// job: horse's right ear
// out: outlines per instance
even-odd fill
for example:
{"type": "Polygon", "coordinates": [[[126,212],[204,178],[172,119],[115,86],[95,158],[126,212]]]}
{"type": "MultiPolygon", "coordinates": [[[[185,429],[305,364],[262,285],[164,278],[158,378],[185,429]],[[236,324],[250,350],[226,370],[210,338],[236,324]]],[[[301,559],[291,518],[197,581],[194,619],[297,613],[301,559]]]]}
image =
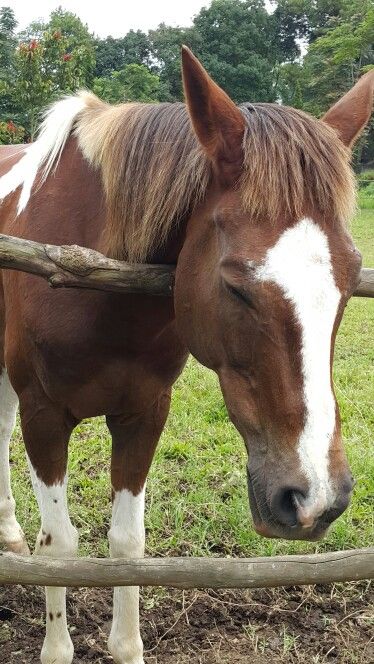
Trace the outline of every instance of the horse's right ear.
{"type": "Polygon", "coordinates": [[[225,180],[235,180],[239,175],[243,162],[243,153],[242,146],[245,123],[244,117],[238,108],[230,98],[210,77],[198,60],[187,47],[182,46],[182,62],[183,80],[186,102],[194,129],[199,141],[207,155],[212,161],[219,176],[225,180]]]}
{"type": "Polygon", "coordinates": [[[373,108],[374,84],[374,68],[359,79],[355,86],[342,97],[321,119],[335,129],[341,139],[346,146],[351,147],[360,135],[368,122],[371,116],[373,108]]]}

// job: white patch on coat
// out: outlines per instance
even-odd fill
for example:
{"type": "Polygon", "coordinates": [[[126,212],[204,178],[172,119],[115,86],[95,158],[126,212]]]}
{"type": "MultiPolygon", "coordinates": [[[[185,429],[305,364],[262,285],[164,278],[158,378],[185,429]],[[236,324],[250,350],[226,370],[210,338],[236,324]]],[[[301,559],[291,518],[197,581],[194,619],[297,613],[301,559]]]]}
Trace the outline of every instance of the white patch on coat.
{"type": "Polygon", "coordinates": [[[64,98],[53,105],[46,113],[37,140],[33,143],[25,147],[24,154],[18,162],[4,175],[0,179],[0,196],[1,200],[18,188],[22,187],[18,203],[18,215],[24,210],[29,200],[34,182],[39,170],[42,169],[42,183],[53,169],[57,166],[62,152],[78,115],[85,107],[84,96],[77,95],[64,98]]]}
{"type": "MultiPolygon", "coordinates": [[[[67,476],[63,482],[49,486],[45,485],[38,476],[29,459],[30,473],[41,516],[41,529],[37,538],[35,551],[37,555],[59,558],[76,557],[78,548],[78,533],[71,523],[68,511],[66,491],[67,487],[67,476]]],[[[66,588],[46,587],[46,634],[41,654],[41,664],[52,664],[56,662],[60,664],[70,664],[73,660],[74,650],[67,624],[66,609],[66,588]]]]}
{"type": "Polygon", "coordinates": [[[291,302],[294,308],[296,319],[301,327],[301,355],[306,416],[305,426],[298,442],[298,453],[302,469],[310,483],[310,493],[303,506],[306,515],[310,510],[316,518],[333,502],[334,498],[329,476],[329,450],[335,427],[335,402],[331,387],[330,370],[331,337],[341,295],[334,281],[330,252],[327,237],[320,227],[310,219],[303,219],[294,226],[284,231],[274,246],[268,250],[264,262],[256,271],[257,279],[273,282],[279,286],[287,300],[291,302]]]}
{"type": "Polygon", "coordinates": [[[7,372],[3,369],[0,376],[0,542],[5,545],[6,549],[18,554],[28,554],[29,552],[23,532],[15,517],[15,502],[12,494],[10,477],[9,454],[9,444],[15,426],[18,403],[18,398],[9,380],[7,372]]]}
{"type": "MultiPolygon", "coordinates": [[[[129,490],[125,489],[115,493],[111,527],[109,533],[110,553],[111,557],[140,558],[144,556],[145,536],[144,519],[145,488],[135,497],[129,490]]],[[[124,662],[134,664],[144,664],[143,655],[143,645],[140,634],[139,615],[139,587],[121,587],[114,589],[113,620],[112,627],[108,643],[109,650],[115,662],[124,662]]]]}

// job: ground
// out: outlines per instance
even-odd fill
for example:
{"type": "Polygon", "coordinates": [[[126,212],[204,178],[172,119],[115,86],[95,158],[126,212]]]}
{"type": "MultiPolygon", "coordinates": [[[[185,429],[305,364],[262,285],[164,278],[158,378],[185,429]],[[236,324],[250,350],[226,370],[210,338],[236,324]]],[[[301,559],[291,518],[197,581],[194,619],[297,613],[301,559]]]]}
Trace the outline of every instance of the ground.
{"type": "MultiPolygon", "coordinates": [[[[254,591],[174,591],[161,593],[155,589],[143,592],[142,629],[146,653],[145,664],[267,664],[271,663],[306,664],[334,663],[339,664],[374,664],[374,590],[369,583],[362,582],[342,585],[254,591]]],[[[18,587],[5,590],[0,608],[0,645],[2,660],[8,664],[38,664],[41,643],[44,602],[42,591],[18,587]]],[[[98,664],[108,664],[113,661],[107,653],[106,642],[111,616],[111,592],[107,590],[82,590],[69,592],[68,611],[72,637],[76,648],[74,664],[85,664],[92,661],[98,664]]]]}
{"type": "MultiPolygon", "coordinates": [[[[149,479],[147,495],[147,555],[189,555],[244,556],[304,553],[371,546],[373,533],[374,459],[373,449],[374,417],[373,346],[374,300],[355,298],[348,305],[336,344],[334,384],[341,411],[346,448],[357,483],[351,506],[334,525],[325,539],[318,543],[297,543],[260,539],[251,526],[246,490],[244,446],[228,419],[214,375],[191,361],[175,387],[171,415],[161,441],[149,479]]],[[[144,590],[142,615],[147,664],[222,664],[305,663],[374,664],[374,589],[368,582],[356,584],[259,591],[191,592],[144,590]]],[[[80,554],[107,556],[107,533],[110,516],[110,491],[108,475],[110,440],[102,419],[81,423],[71,441],[69,502],[72,519],[80,534],[80,554]]],[[[4,664],[37,664],[43,638],[43,599],[41,589],[14,587],[0,590],[0,651],[4,664]]],[[[107,654],[105,640],[111,616],[110,591],[102,590],[69,591],[69,621],[76,650],[75,664],[91,661],[106,664],[112,660],[107,654]]],[[[19,428],[12,449],[12,476],[19,520],[25,529],[29,543],[34,542],[38,526],[38,516],[28,476],[19,428]]],[[[354,222],[353,233],[367,266],[374,266],[374,211],[364,208],[354,222]]]]}

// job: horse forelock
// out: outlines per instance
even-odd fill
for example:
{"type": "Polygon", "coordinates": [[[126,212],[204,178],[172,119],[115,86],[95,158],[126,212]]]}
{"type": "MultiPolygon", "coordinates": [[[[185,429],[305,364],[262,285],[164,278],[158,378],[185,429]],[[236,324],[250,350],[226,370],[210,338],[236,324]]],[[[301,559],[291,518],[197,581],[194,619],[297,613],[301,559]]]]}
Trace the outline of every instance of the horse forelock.
{"type": "Polygon", "coordinates": [[[285,213],[293,219],[301,219],[307,211],[315,211],[328,224],[337,219],[345,225],[355,212],[356,200],[356,187],[354,175],[350,165],[350,151],[342,143],[333,129],[323,122],[299,110],[275,104],[245,104],[240,107],[246,119],[246,129],[243,143],[244,151],[244,165],[241,187],[244,206],[254,219],[268,219],[275,222],[285,213]]]}

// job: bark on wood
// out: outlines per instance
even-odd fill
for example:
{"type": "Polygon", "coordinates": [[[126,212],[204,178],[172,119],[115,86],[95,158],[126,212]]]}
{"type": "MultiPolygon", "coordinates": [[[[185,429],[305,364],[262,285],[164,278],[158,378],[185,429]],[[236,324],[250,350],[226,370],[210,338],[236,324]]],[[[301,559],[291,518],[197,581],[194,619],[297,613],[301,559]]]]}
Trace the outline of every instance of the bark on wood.
{"type": "Polygon", "coordinates": [[[56,288],[65,287],[94,289],[124,293],[140,293],[152,295],[171,295],[173,290],[175,265],[151,265],[139,264],[131,265],[124,262],[108,258],[96,251],[75,245],[63,246],[44,244],[0,234],[0,267],[28,272],[45,278],[51,287],[56,288]]]}
{"type": "Polygon", "coordinates": [[[255,588],[300,585],[369,579],[374,579],[374,547],[356,550],[331,552],[322,554],[285,556],[241,559],[193,558],[172,558],[120,559],[71,558],[62,560],[39,557],[25,557],[6,553],[0,554],[0,585],[19,584],[49,586],[98,587],[131,586],[135,585],[172,587],[177,588],[255,588]]]}
{"type": "Polygon", "coordinates": [[[374,297],[374,269],[370,268],[361,268],[361,279],[359,285],[354,294],[355,296],[366,297],[374,297]]]}
{"type": "MultiPolygon", "coordinates": [[[[59,246],[40,243],[0,234],[0,268],[15,269],[44,277],[53,288],[67,287],[74,288],[83,288],[126,293],[138,293],[167,296],[173,293],[175,266],[171,265],[131,264],[107,258],[97,251],[73,245],[67,246],[59,246]]],[[[365,297],[374,297],[374,269],[363,268],[361,272],[361,282],[353,295],[365,297]]]]}

